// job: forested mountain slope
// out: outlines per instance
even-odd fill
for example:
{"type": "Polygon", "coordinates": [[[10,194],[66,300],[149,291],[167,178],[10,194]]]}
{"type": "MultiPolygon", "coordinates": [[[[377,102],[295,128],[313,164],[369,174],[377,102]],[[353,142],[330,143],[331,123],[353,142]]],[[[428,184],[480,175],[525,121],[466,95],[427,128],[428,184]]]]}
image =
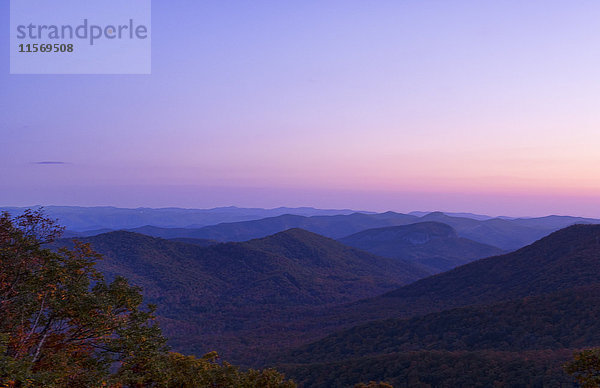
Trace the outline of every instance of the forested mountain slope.
{"type": "MultiPolygon", "coordinates": [[[[574,386],[573,380],[564,373],[562,366],[577,349],[600,346],[600,325],[597,318],[600,312],[600,225],[575,225],[559,231],[531,245],[513,253],[479,260],[445,273],[424,279],[381,296],[353,303],[328,312],[340,325],[359,324],[354,327],[334,333],[320,340],[285,353],[273,359],[273,363],[286,364],[282,367],[291,375],[306,386],[326,387],[344,386],[353,382],[353,376],[375,380],[386,380],[401,386],[428,384],[435,386],[473,385],[486,386],[574,386]],[[370,322],[374,318],[389,318],[370,322]]],[[[319,319],[327,322],[326,314],[319,319]]]]}
{"type": "Polygon", "coordinates": [[[349,304],[331,313],[343,320],[355,321],[396,317],[406,317],[475,304],[486,304],[528,296],[539,295],[556,291],[600,283],[600,225],[575,225],[556,232],[530,245],[512,253],[478,260],[444,273],[432,276],[377,297],[349,304]]]}
{"type": "MultiPolygon", "coordinates": [[[[266,349],[284,342],[296,343],[299,338],[285,334],[292,329],[281,326],[309,314],[310,309],[340,304],[379,294],[425,276],[425,271],[408,262],[376,256],[344,245],[331,239],[298,229],[292,229],[266,238],[240,243],[224,243],[204,247],[127,232],[113,232],[83,239],[106,257],[97,266],[109,277],[119,275],[128,277],[133,283],[142,287],[148,300],[158,304],[164,327],[174,345],[199,353],[217,349],[231,359],[253,347],[266,349]]],[[[71,244],[67,238],[62,244],[71,244]]]]}

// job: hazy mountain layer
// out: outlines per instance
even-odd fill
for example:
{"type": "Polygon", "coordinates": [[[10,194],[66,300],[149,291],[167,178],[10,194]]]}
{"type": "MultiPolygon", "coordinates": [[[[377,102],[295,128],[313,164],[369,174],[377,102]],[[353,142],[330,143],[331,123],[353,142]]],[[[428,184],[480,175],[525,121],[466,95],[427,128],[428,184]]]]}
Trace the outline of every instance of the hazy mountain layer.
{"type": "MultiPolygon", "coordinates": [[[[480,220],[470,218],[449,216],[439,212],[431,213],[421,217],[391,212],[374,214],[356,213],[343,215],[323,216],[304,216],[288,214],[248,221],[223,223],[199,228],[163,228],[149,225],[128,230],[135,232],[163,238],[195,238],[222,241],[246,241],[250,239],[263,237],[292,228],[302,228],[332,238],[342,238],[369,229],[393,226],[398,226],[422,222],[438,222],[452,226],[460,237],[499,248],[505,251],[515,250],[531,243],[563,227],[578,223],[600,223],[600,221],[573,217],[548,217],[537,219],[525,219],[513,220],[497,218],[480,220]]],[[[105,228],[97,231],[86,231],[79,234],[85,236],[95,235],[106,232],[105,228]]]]}
{"type": "Polygon", "coordinates": [[[436,222],[423,222],[409,225],[369,229],[338,240],[346,245],[358,248],[382,256],[402,259],[417,263],[427,268],[433,274],[445,271],[477,259],[497,255],[503,253],[501,249],[464,238],[459,237],[454,229],[448,225],[436,222]]]}
{"type": "MultiPolygon", "coordinates": [[[[208,209],[158,208],[139,208],[133,209],[110,207],[45,206],[44,210],[49,217],[58,219],[60,224],[64,226],[69,230],[78,232],[99,230],[95,234],[105,233],[107,230],[128,229],[149,225],[167,228],[195,228],[227,222],[234,222],[258,219],[286,214],[293,214],[306,216],[350,214],[355,212],[351,210],[326,210],[307,207],[295,208],[284,207],[272,209],[227,207],[208,209]]],[[[0,211],[7,211],[13,215],[22,213],[26,208],[4,207],[0,211]]]]}

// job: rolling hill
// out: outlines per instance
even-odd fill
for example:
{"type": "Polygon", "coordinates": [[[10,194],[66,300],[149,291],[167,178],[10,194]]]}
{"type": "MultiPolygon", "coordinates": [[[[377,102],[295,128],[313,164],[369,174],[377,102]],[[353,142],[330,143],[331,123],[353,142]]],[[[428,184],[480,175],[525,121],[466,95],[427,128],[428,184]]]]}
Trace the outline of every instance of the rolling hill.
{"type": "Polygon", "coordinates": [[[499,248],[506,251],[515,250],[532,243],[552,232],[577,223],[600,223],[600,220],[588,219],[573,217],[548,217],[512,220],[499,218],[485,219],[477,219],[465,217],[450,216],[440,212],[433,212],[420,217],[406,214],[391,212],[373,214],[355,213],[346,215],[314,216],[309,217],[294,215],[284,215],[257,220],[241,222],[225,223],[209,226],[195,230],[192,235],[156,235],[160,237],[191,237],[212,239],[220,241],[244,241],[254,238],[259,238],[292,228],[300,228],[329,237],[339,239],[369,229],[393,226],[398,226],[424,222],[435,222],[447,224],[455,229],[459,237],[499,248]]]}
{"type": "Polygon", "coordinates": [[[433,212],[420,218],[421,222],[427,221],[440,222],[452,226],[457,232],[459,236],[475,241],[497,247],[507,251],[514,250],[530,244],[535,241],[560,228],[551,229],[522,225],[511,220],[496,218],[484,220],[478,220],[469,218],[449,216],[440,212],[433,212]]]}
{"type": "MultiPolygon", "coordinates": [[[[597,312],[584,306],[599,303],[586,297],[600,286],[600,225],[573,225],[511,253],[477,260],[444,273],[424,278],[426,271],[411,262],[377,256],[305,230],[293,229],[245,242],[217,243],[206,247],[127,232],[112,232],[84,239],[107,257],[99,266],[108,276],[123,275],[145,288],[147,299],[158,304],[161,323],[176,350],[201,354],[210,350],[217,350],[232,361],[257,366],[285,362],[283,369],[302,382],[328,381],[327,386],[341,386],[352,370],[384,359],[391,369],[373,370],[374,374],[403,384],[407,377],[396,373],[426,373],[410,366],[418,359],[437,373],[440,380],[430,379],[435,385],[442,381],[455,381],[459,369],[443,367],[449,363],[464,363],[472,377],[481,381],[507,381],[514,385],[523,383],[522,376],[535,372],[549,381],[565,383],[565,377],[557,363],[582,344],[596,341],[594,324],[590,323],[597,312]],[[303,345],[289,359],[275,358],[273,354],[303,345]],[[531,361],[531,357],[547,360],[549,364],[531,361]],[[404,367],[392,366],[393,362],[403,362],[404,367]],[[490,370],[503,374],[499,380],[490,370]],[[573,327],[578,321],[586,324],[573,327]]],[[[447,225],[431,222],[416,226],[387,227],[353,235],[362,244],[380,243],[400,238],[413,245],[426,244],[433,239],[461,239],[460,234],[447,225]]],[[[337,225],[330,218],[346,220],[346,216],[300,217],[296,219],[327,229],[337,225]]],[[[344,228],[357,228],[374,221],[372,215],[352,215],[355,222],[344,228]]],[[[375,217],[376,222],[407,222],[393,213],[375,217]]],[[[241,237],[252,227],[253,221],[239,229],[240,224],[226,226],[241,237]]],[[[452,220],[465,230],[473,226],[470,221],[452,220]]],[[[289,216],[281,216],[277,222],[290,221],[289,216]]],[[[455,218],[434,214],[430,217],[455,218]]],[[[266,221],[264,232],[273,222],[266,221]]]]}
{"type": "Polygon", "coordinates": [[[406,319],[391,319],[372,322],[333,334],[321,340],[294,350],[285,356],[285,360],[298,363],[329,362],[375,355],[424,350],[466,351],[490,350],[512,352],[539,350],[573,349],[600,345],[600,322],[597,318],[600,314],[600,285],[576,288],[538,296],[519,299],[482,306],[463,307],[406,319]]]}
{"type": "MultiPolygon", "coordinates": [[[[307,216],[288,214],[248,221],[234,222],[226,222],[198,228],[190,227],[164,227],[148,225],[123,230],[167,239],[182,238],[187,238],[213,240],[223,242],[241,242],[264,237],[293,228],[300,228],[332,238],[339,238],[356,232],[375,227],[406,224],[418,221],[418,217],[392,212],[378,214],[358,213],[339,215],[317,216],[307,216]]],[[[98,229],[78,232],[67,231],[72,237],[89,237],[115,230],[98,229]]]]}
{"type": "MultiPolygon", "coordinates": [[[[127,232],[113,232],[83,239],[106,257],[97,266],[109,277],[119,275],[127,277],[135,284],[141,286],[148,301],[158,304],[163,327],[176,348],[201,354],[216,349],[235,360],[255,351],[267,352],[283,344],[299,343],[301,336],[291,337],[283,327],[290,322],[293,326],[299,317],[311,314],[312,309],[336,305],[379,294],[427,275],[425,271],[408,262],[379,257],[341,244],[334,240],[299,229],[292,229],[264,238],[241,243],[224,243],[204,247],[127,232]]],[[[70,240],[62,240],[62,245],[71,245],[70,240]]]]}
{"type": "Polygon", "coordinates": [[[377,297],[362,301],[343,307],[345,311],[337,311],[336,314],[352,320],[380,319],[394,317],[406,317],[474,304],[486,304],[518,298],[543,294],[585,285],[600,283],[597,275],[600,271],[600,225],[574,225],[554,233],[532,244],[512,253],[478,260],[444,273],[432,276],[377,297]]]}
{"type": "MultiPolygon", "coordinates": [[[[510,386],[526,386],[547,385],[574,386],[573,382],[561,369],[561,365],[571,358],[576,349],[600,345],[600,324],[597,319],[600,310],[600,225],[575,225],[559,231],[531,245],[510,254],[478,260],[448,272],[427,278],[377,297],[353,303],[329,312],[338,325],[354,322],[359,325],[331,334],[320,340],[285,353],[274,359],[291,376],[307,386],[340,386],[355,382],[348,374],[376,380],[385,380],[406,386],[412,375],[413,382],[445,386],[460,382],[468,375],[471,382],[480,381],[482,386],[504,384],[510,386]],[[363,369],[363,365],[371,365],[369,370],[363,369]],[[415,368],[416,363],[427,368],[415,368]],[[499,365],[512,366],[498,369],[499,365]]],[[[320,319],[328,321],[324,314],[320,319]]]]}
{"type": "Polygon", "coordinates": [[[501,249],[460,237],[452,227],[438,222],[422,222],[408,225],[370,229],[339,239],[341,243],[381,256],[402,259],[417,263],[430,270],[431,274],[442,272],[467,263],[477,259],[497,255],[503,253],[501,249]]]}
{"type": "MultiPolygon", "coordinates": [[[[123,212],[127,210],[133,212],[130,219],[127,213],[119,213],[104,223],[112,225],[135,225],[131,227],[115,227],[110,230],[120,229],[162,238],[189,238],[213,240],[224,242],[241,241],[264,237],[292,228],[300,228],[329,237],[339,239],[369,229],[410,224],[422,222],[438,222],[452,226],[460,237],[484,244],[494,246],[506,251],[516,250],[533,242],[556,230],[578,223],[600,223],[600,220],[572,217],[551,216],[547,217],[521,219],[491,218],[465,213],[454,213],[450,215],[439,212],[404,214],[392,212],[380,213],[355,213],[343,211],[309,209],[305,208],[289,209],[291,214],[282,214],[287,208],[265,210],[256,209],[218,208],[207,210],[165,209],[117,209],[123,212]],[[195,218],[202,217],[203,223],[189,223],[195,218]],[[159,218],[161,212],[166,212],[164,220],[159,218]],[[238,219],[247,216],[247,221],[238,219]],[[147,220],[146,224],[139,223],[147,220]]],[[[72,220],[76,225],[93,224],[95,217],[94,208],[83,208],[76,213],[79,218],[72,220]]],[[[97,235],[108,232],[107,228],[95,225],[99,228],[79,231],[68,230],[68,235],[81,237],[97,235]]]]}
{"type": "MultiPolygon", "coordinates": [[[[194,235],[184,236],[211,239],[222,241],[245,241],[270,235],[292,228],[301,228],[327,237],[338,238],[373,227],[404,224],[413,222],[419,218],[399,213],[390,212],[378,214],[371,214],[355,213],[348,215],[318,216],[307,217],[289,214],[252,221],[229,223],[223,223],[194,230],[194,235]]],[[[159,237],[184,237],[169,235],[159,235],[159,237]]],[[[168,230],[163,233],[170,233],[168,230]]]]}

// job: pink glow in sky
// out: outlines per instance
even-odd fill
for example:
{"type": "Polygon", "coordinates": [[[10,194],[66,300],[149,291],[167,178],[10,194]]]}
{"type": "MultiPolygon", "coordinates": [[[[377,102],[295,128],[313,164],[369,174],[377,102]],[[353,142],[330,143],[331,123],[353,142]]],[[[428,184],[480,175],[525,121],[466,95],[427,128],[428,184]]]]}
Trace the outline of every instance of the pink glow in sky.
{"type": "MultiPolygon", "coordinates": [[[[568,214],[600,217],[600,4],[596,1],[455,1],[405,2],[323,1],[190,2],[178,0],[153,4],[153,60],[151,76],[8,76],[8,60],[0,61],[0,206],[33,204],[208,207],[217,206],[305,206],[383,210],[448,210],[510,215],[568,214]],[[38,164],[44,161],[59,161],[65,164],[38,164]]],[[[0,50],[7,60],[7,29],[0,31],[0,50]]],[[[1,3],[0,12],[8,15],[8,2],[1,3]]]]}

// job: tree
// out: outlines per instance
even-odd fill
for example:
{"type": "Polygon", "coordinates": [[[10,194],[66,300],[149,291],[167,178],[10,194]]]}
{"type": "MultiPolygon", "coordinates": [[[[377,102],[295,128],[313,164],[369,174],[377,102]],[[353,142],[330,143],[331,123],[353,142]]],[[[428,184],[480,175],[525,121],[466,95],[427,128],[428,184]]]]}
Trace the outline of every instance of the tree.
{"type": "Polygon", "coordinates": [[[186,356],[176,353],[169,353],[169,365],[168,370],[170,374],[168,387],[175,387],[188,388],[195,387],[232,387],[249,388],[253,387],[270,388],[293,388],[296,386],[293,382],[284,380],[284,376],[272,369],[266,369],[261,371],[251,370],[244,372],[226,362],[220,363],[216,352],[212,352],[199,359],[193,356],[186,356]]]}
{"type": "Polygon", "coordinates": [[[14,218],[7,213],[0,215],[0,386],[56,386],[87,387],[91,386],[168,387],[203,386],[197,383],[205,380],[215,387],[294,387],[293,383],[285,381],[283,376],[272,370],[242,372],[227,363],[220,363],[216,354],[212,353],[200,359],[168,352],[166,341],[155,321],[155,305],[144,306],[140,287],[131,286],[126,279],[119,277],[108,283],[94,267],[96,261],[103,258],[88,245],[76,242],[74,249],[53,251],[44,247],[62,234],[62,228],[39,212],[29,210],[14,218]]]}
{"type": "Polygon", "coordinates": [[[367,384],[368,383],[360,383],[355,385],[354,388],[392,388],[394,387],[390,384],[385,382],[379,382],[371,381],[367,384]]]}
{"type": "Polygon", "coordinates": [[[600,387],[600,351],[599,347],[594,349],[588,349],[574,355],[574,360],[568,363],[564,366],[566,372],[574,377],[581,386],[587,388],[600,387]]]}

